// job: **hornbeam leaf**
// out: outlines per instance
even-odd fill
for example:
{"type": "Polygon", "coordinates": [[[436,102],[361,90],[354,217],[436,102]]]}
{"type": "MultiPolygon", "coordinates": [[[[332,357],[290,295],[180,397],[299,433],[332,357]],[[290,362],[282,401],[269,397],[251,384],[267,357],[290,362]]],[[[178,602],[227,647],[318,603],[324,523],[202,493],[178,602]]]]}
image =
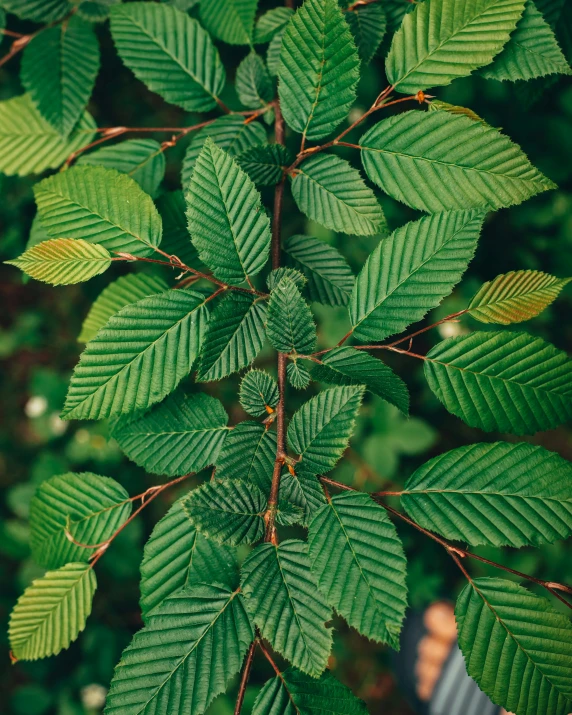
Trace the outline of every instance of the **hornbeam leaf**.
{"type": "Polygon", "coordinates": [[[428,111],[432,112],[435,111],[444,111],[456,115],[463,115],[468,117],[473,120],[488,126],[487,122],[483,119],[471,109],[466,107],[451,104],[437,99],[432,99],[428,105],[428,111]]]}
{"type": "Polygon", "coordinates": [[[530,434],[555,427],[572,418],[572,362],[564,353],[543,340],[524,333],[508,332],[476,332],[466,336],[448,339],[438,344],[427,354],[424,365],[426,379],[430,387],[447,409],[471,426],[490,431],[497,430],[520,434],[530,434]]]}
{"type": "Polygon", "coordinates": [[[209,0],[200,4],[200,17],[207,30],[215,37],[227,43],[235,45],[251,45],[254,28],[254,23],[258,0],[209,0]]]}
{"type": "Polygon", "coordinates": [[[38,22],[43,22],[47,23],[57,21],[75,9],[74,4],[65,0],[2,0],[2,8],[7,11],[13,13],[22,19],[32,20],[38,22]]]}
{"type": "Polygon", "coordinates": [[[255,28],[254,35],[254,44],[262,44],[270,42],[277,32],[287,26],[293,14],[293,10],[288,7],[279,7],[267,11],[258,18],[255,28]]]}
{"type": "Polygon", "coordinates": [[[119,420],[112,428],[112,435],[122,450],[130,459],[150,473],[155,474],[163,474],[173,477],[199,471],[215,461],[228,430],[227,425],[228,417],[221,402],[215,398],[204,394],[187,395],[180,391],[171,395],[144,415],[119,420]]]}
{"type": "Polygon", "coordinates": [[[166,293],[145,298],[120,310],[86,347],[73,374],[62,414],[63,419],[96,419],[146,408],[166,397],[189,372],[198,355],[208,316],[205,297],[200,293],[188,290],[171,290],[166,293]]]}
{"type": "Polygon", "coordinates": [[[356,96],[356,88],[359,77],[359,58],[352,35],[336,0],[306,0],[289,22],[283,37],[278,73],[280,102],[285,121],[293,129],[309,140],[318,140],[331,133],[346,116],[356,96]]]}
{"type": "Polygon", "coordinates": [[[109,250],[131,253],[137,256],[150,256],[161,241],[162,226],[161,219],[151,199],[132,178],[115,170],[99,166],[76,166],[69,170],[47,178],[35,185],[34,191],[39,213],[42,223],[49,235],[55,238],[76,238],[100,244],[109,250]]]}
{"type": "Polygon", "coordinates": [[[424,217],[418,221],[406,224],[380,243],[369,257],[357,278],[353,289],[349,309],[355,339],[364,342],[381,340],[393,334],[402,332],[408,325],[422,319],[428,311],[438,306],[442,299],[448,295],[461,278],[474,254],[484,217],[483,213],[469,210],[440,213],[424,217]]]}
{"type": "Polygon", "coordinates": [[[226,437],[216,462],[216,474],[219,479],[240,479],[254,484],[265,493],[269,494],[277,449],[277,442],[276,433],[267,429],[264,424],[251,421],[244,421],[235,426],[226,437]]]}
{"type": "Polygon", "coordinates": [[[280,65],[282,42],[283,38],[288,26],[288,23],[275,33],[270,42],[267,50],[266,59],[266,64],[269,72],[272,77],[278,76],[280,65]]]}
{"type": "Polygon", "coordinates": [[[184,510],[194,527],[201,533],[217,542],[232,545],[244,543],[248,544],[256,542],[263,537],[265,528],[263,516],[267,508],[266,498],[260,489],[253,484],[245,481],[232,479],[210,481],[190,493],[183,503],[184,510]]]}
{"type": "Polygon", "coordinates": [[[198,253],[191,240],[187,224],[185,199],[182,191],[178,190],[164,193],[157,199],[156,204],[163,222],[163,229],[162,250],[171,255],[177,256],[183,263],[198,270],[206,270],[198,257],[198,253]]]}
{"type": "Polygon", "coordinates": [[[283,278],[287,278],[291,280],[299,290],[302,290],[306,284],[307,280],[305,276],[301,272],[294,268],[282,266],[270,272],[266,279],[267,287],[271,291],[275,289],[283,278]]]}
{"type": "Polygon", "coordinates": [[[311,379],[311,374],[300,360],[293,359],[288,362],[287,367],[287,378],[289,383],[296,389],[306,389],[310,383],[311,379]]]}
{"type": "Polygon", "coordinates": [[[572,626],[566,616],[554,610],[547,599],[534,595],[518,584],[499,578],[478,578],[470,582],[459,595],[455,610],[459,636],[459,644],[464,656],[468,673],[493,702],[518,715],[540,714],[565,715],[572,709],[572,674],[568,666],[572,657],[572,626]]]}
{"type": "Polygon", "coordinates": [[[238,565],[235,555],[231,549],[203,536],[192,527],[183,507],[185,496],[174,503],[167,513],[155,526],[145,546],[141,566],[141,594],[140,605],[145,619],[169,597],[182,589],[201,583],[220,583],[232,590],[238,586],[238,565]]]}
{"type": "Polygon", "coordinates": [[[10,617],[9,630],[10,645],[14,657],[20,660],[33,660],[57,654],[70,645],[84,628],[87,618],[91,612],[92,600],[96,587],[95,573],[89,564],[81,563],[68,563],[60,569],[48,572],[40,578],[34,580],[19,599],[10,617]]]}
{"type": "Polygon", "coordinates": [[[84,282],[106,271],[111,264],[111,257],[105,246],[90,243],[80,239],[72,239],[60,238],[41,242],[29,249],[19,257],[6,263],[20,268],[23,272],[37,280],[56,285],[66,285],[84,282]]]}
{"type": "Polygon", "coordinates": [[[34,559],[39,565],[50,569],[62,566],[69,562],[87,562],[94,550],[79,546],[68,539],[66,533],[71,535],[76,542],[89,545],[100,544],[110,537],[131,514],[131,503],[125,489],[113,479],[90,473],[69,473],[52,477],[40,485],[30,503],[30,543],[34,559]]]}
{"type": "Polygon", "coordinates": [[[240,64],[237,69],[235,81],[237,93],[240,101],[245,107],[249,108],[258,109],[265,106],[273,99],[274,93],[274,86],[265,64],[261,57],[254,52],[250,52],[240,64]]]}
{"type": "Polygon", "coordinates": [[[208,138],[197,160],[186,199],[188,206],[187,216],[192,239],[201,259],[219,279],[238,285],[260,271],[268,260],[271,237],[269,219],[262,207],[260,196],[253,183],[231,157],[208,138]]]}
{"type": "Polygon", "coordinates": [[[368,64],[374,57],[385,35],[387,23],[386,13],[384,7],[380,2],[369,5],[356,6],[354,10],[345,13],[345,18],[352,32],[359,54],[360,58],[364,64],[368,64]]]}
{"type": "Polygon", "coordinates": [[[312,570],[317,579],[318,585],[330,605],[358,632],[373,640],[391,645],[394,649],[399,649],[399,636],[407,605],[406,560],[402,544],[392,523],[383,508],[374,502],[368,494],[346,493],[334,497],[316,513],[310,524],[308,538],[308,546],[312,570]]]}
{"type": "Polygon", "coordinates": [[[115,672],[107,698],[106,715],[152,715],[168,708],[170,712],[177,713],[186,710],[194,715],[201,715],[217,695],[225,691],[231,678],[238,672],[247,649],[253,637],[253,631],[240,594],[221,585],[202,584],[182,590],[168,598],[148,616],[147,625],[135,635],[131,643],[124,651],[115,672]]]}
{"type": "Polygon", "coordinates": [[[475,444],[454,449],[431,460],[414,472],[405,485],[401,500],[406,511],[417,523],[448,538],[462,541],[474,546],[481,544],[518,547],[551,543],[572,534],[572,465],[558,455],[538,446],[498,442],[490,444],[475,444]]]}
{"type": "Polygon", "coordinates": [[[394,36],[386,62],[386,72],[390,84],[403,93],[412,93],[432,87],[450,84],[454,79],[468,75],[476,69],[489,64],[507,42],[523,13],[525,0],[433,0],[418,4],[413,12],[406,15],[400,28],[394,36]]]}
{"type": "Polygon", "coordinates": [[[107,19],[112,5],[121,1],[119,0],[81,0],[80,4],[77,8],[77,15],[91,22],[102,22],[107,19]]]}
{"type": "Polygon", "coordinates": [[[282,278],[276,287],[272,290],[268,306],[267,321],[267,334],[272,346],[281,353],[310,353],[315,349],[317,340],[316,327],[310,309],[293,280],[287,276],[282,278]]]}
{"type": "Polygon", "coordinates": [[[312,471],[305,471],[302,465],[297,465],[295,476],[288,473],[282,475],[280,483],[280,499],[288,501],[301,508],[303,512],[303,525],[308,526],[314,514],[325,504],[326,500],[322,486],[318,479],[312,471]]]}
{"type": "Polygon", "coordinates": [[[467,312],[474,318],[484,323],[493,323],[506,325],[526,321],[538,315],[557,298],[562,289],[570,282],[572,278],[559,279],[543,272],[530,270],[511,272],[497,276],[493,281],[486,282],[472,299],[467,312]]]}
{"type": "Polygon", "coordinates": [[[357,235],[372,235],[382,232],[386,225],[382,210],[372,190],[365,184],[358,171],[347,162],[334,155],[321,154],[310,158],[299,167],[292,184],[292,192],[299,209],[311,219],[326,227],[339,232],[357,235]]]}
{"type": "Polygon", "coordinates": [[[483,208],[494,209],[518,204],[536,194],[557,187],[532,166],[520,148],[493,128],[474,121],[468,117],[453,115],[447,112],[430,112],[408,111],[380,122],[370,129],[361,139],[363,163],[369,178],[394,198],[414,208],[431,212],[453,209],[483,208]]]}
{"type": "Polygon", "coordinates": [[[246,150],[237,156],[237,161],[240,166],[248,175],[255,184],[259,186],[275,185],[281,180],[284,170],[292,163],[293,159],[292,155],[286,147],[280,144],[270,144],[265,146],[256,146],[246,150]]]}
{"type": "Polygon", "coordinates": [[[169,5],[143,2],[114,5],[111,9],[111,33],[119,55],[128,68],[152,91],[157,93],[167,101],[189,111],[204,112],[214,108],[225,83],[225,72],[218,53],[206,31],[190,16],[169,5]]]}
{"type": "Polygon", "coordinates": [[[332,643],[331,630],[324,625],[331,617],[331,612],[318,589],[311,572],[306,543],[296,540],[286,540],[278,546],[268,543],[257,546],[247,558],[242,567],[241,582],[247,608],[263,637],[269,641],[273,649],[282,655],[296,667],[314,677],[318,677],[325,670],[332,643]]]}
{"type": "Polygon", "coordinates": [[[240,403],[245,412],[255,417],[268,414],[272,412],[278,403],[279,398],[278,387],[274,378],[266,372],[261,370],[253,369],[246,373],[241,382],[239,397],[240,403]]]}

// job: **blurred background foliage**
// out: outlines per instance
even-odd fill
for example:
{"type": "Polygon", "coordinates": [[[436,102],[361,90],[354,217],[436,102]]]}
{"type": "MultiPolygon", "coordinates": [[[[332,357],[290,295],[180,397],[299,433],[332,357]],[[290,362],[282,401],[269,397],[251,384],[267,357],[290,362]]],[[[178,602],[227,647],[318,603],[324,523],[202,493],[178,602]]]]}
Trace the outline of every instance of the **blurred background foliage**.
{"type": "MultiPolygon", "coordinates": [[[[0,583],[1,712],[11,715],[83,715],[100,712],[113,668],[141,621],[138,605],[138,571],[144,544],[152,528],[180,492],[167,491],[120,535],[98,566],[99,586],[87,628],[78,641],[56,658],[10,666],[6,633],[9,611],[24,588],[40,571],[30,559],[27,519],[31,496],[42,480],[67,471],[90,471],[115,478],[134,496],[156,482],[123,456],[101,423],[61,422],[58,416],[71,372],[82,347],[76,340],[88,308],[110,279],[102,276],[82,285],[54,288],[22,277],[19,271],[2,264],[0,283],[0,583]]],[[[514,269],[540,269],[561,277],[572,275],[572,81],[568,78],[520,87],[474,77],[457,81],[436,93],[443,100],[471,108],[522,146],[534,163],[561,188],[488,217],[476,256],[460,286],[428,319],[432,322],[463,308],[482,282],[514,269]]],[[[500,438],[474,430],[445,412],[423,382],[420,364],[391,353],[389,363],[407,380],[413,396],[409,420],[378,398],[369,395],[349,451],[333,477],[369,490],[398,488],[419,464],[438,453],[472,442],[500,438]]],[[[102,49],[102,68],[89,108],[99,126],[187,126],[197,120],[150,93],[118,60],[106,24],[97,27],[102,49]]],[[[339,622],[331,666],[337,676],[368,702],[371,713],[410,713],[393,679],[390,651],[361,637],[339,622]]],[[[438,598],[453,599],[461,586],[458,570],[440,547],[399,523],[410,562],[408,575],[411,607],[419,609],[438,598]]],[[[0,260],[12,259],[25,249],[35,211],[32,188],[37,178],[0,177],[0,260]]],[[[531,574],[572,583],[572,558],[564,543],[536,550],[481,549],[479,553],[531,574]]],[[[286,195],[284,235],[307,232],[339,247],[357,271],[380,238],[338,235],[306,222],[286,195]]],[[[557,302],[523,329],[544,337],[558,347],[572,353],[572,285],[557,302]]],[[[363,74],[352,119],[356,119],[386,85],[382,58],[389,39],[363,74]]],[[[316,305],[321,343],[330,345],[347,331],[346,311],[316,305]]],[[[572,459],[572,430],[563,427],[529,439],[572,459]]],[[[238,379],[230,379],[207,387],[224,401],[233,423],[245,418],[236,400],[238,379]]],[[[416,340],[416,351],[424,351],[441,338],[474,328],[465,317],[462,323],[448,323],[416,340]]],[[[18,57],[0,69],[0,100],[22,93],[18,77],[18,57]]],[[[166,191],[178,188],[181,162],[186,141],[167,151],[166,191]]],[[[380,195],[390,230],[417,216],[412,211],[380,195]]],[[[219,46],[226,69],[235,68],[247,49],[219,46]]],[[[268,672],[266,663],[260,660],[246,697],[248,707],[268,672]]],[[[227,715],[233,711],[232,694],[217,699],[209,715],[227,715]]],[[[572,36],[569,12],[558,29],[570,62],[572,50],[564,41],[572,36]]],[[[8,28],[26,33],[36,27],[8,15],[8,28]]],[[[290,413],[309,393],[295,393],[290,387],[287,401],[290,413]]],[[[239,107],[230,84],[224,101],[239,107]]],[[[272,353],[268,349],[258,361],[272,367],[272,353]]],[[[408,5],[407,0],[389,0],[393,9],[408,5]]],[[[359,157],[345,149],[342,154],[359,165],[359,157]]],[[[475,575],[486,573],[481,564],[471,563],[475,575]]],[[[287,141],[296,150],[298,139],[290,134],[287,141]]],[[[260,0],[261,10],[279,3],[260,0]]],[[[8,37],[3,40],[2,55],[9,50],[8,37]]],[[[389,113],[375,115],[371,124],[389,113]]],[[[270,207],[271,192],[264,196],[270,207]]],[[[170,138],[158,133],[158,141],[170,138]]]]}

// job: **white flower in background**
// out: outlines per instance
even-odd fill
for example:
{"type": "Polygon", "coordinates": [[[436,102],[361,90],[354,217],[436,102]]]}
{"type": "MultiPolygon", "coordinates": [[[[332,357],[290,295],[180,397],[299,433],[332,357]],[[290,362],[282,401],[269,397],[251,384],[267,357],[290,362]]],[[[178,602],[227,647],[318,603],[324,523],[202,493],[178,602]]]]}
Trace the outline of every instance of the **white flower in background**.
{"type": "Polygon", "coordinates": [[[103,686],[99,684],[93,683],[81,689],[81,700],[84,707],[90,710],[101,710],[105,704],[107,693],[107,689],[103,686]]]}
{"type": "Polygon", "coordinates": [[[48,407],[48,403],[45,397],[41,396],[31,396],[28,400],[25,406],[24,410],[27,417],[32,418],[36,418],[42,416],[46,411],[48,407]]]}

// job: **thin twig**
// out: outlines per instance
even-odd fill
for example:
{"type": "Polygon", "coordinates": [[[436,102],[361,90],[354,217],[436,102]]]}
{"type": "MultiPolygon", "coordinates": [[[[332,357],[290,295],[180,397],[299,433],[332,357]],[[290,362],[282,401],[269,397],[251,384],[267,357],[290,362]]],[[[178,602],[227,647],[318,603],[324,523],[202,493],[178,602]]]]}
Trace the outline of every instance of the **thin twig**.
{"type": "Polygon", "coordinates": [[[251,670],[255,651],[257,646],[257,638],[251,643],[244,665],[239,690],[234,712],[234,715],[240,715],[242,708],[247,685],[251,670]]]}

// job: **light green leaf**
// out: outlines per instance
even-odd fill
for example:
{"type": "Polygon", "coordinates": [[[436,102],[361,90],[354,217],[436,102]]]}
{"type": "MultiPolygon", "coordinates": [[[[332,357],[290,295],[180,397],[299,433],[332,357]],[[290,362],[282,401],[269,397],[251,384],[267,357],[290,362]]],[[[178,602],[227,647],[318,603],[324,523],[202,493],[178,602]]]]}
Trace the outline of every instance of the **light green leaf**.
{"type": "Polygon", "coordinates": [[[389,82],[404,94],[412,93],[432,87],[447,85],[457,78],[467,76],[476,69],[489,64],[507,42],[523,13],[524,0],[432,0],[418,4],[411,14],[406,15],[400,28],[394,36],[389,54],[386,60],[386,71],[389,82]]]}
{"type": "Polygon", "coordinates": [[[260,196],[253,183],[232,158],[208,138],[197,160],[186,199],[188,207],[187,215],[192,239],[201,259],[213,272],[218,279],[234,284],[239,284],[261,271],[268,259],[271,239],[269,219],[262,207],[260,196]]]}
{"type": "Polygon", "coordinates": [[[258,109],[264,106],[274,98],[274,88],[272,80],[262,58],[254,52],[250,52],[238,66],[235,79],[236,89],[240,101],[246,108],[258,109]]]}
{"type": "Polygon", "coordinates": [[[305,276],[299,270],[289,267],[282,266],[271,271],[266,279],[268,289],[272,291],[277,287],[283,278],[288,278],[294,283],[299,290],[303,289],[307,281],[305,276]]]}
{"type": "Polygon", "coordinates": [[[38,22],[53,22],[62,18],[74,9],[74,5],[66,0],[2,0],[2,8],[11,13],[13,13],[22,19],[32,20],[38,22]]]}
{"type": "Polygon", "coordinates": [[[189,372],[198,354],[206,326],[208,312],[203,294],[188,290],[171,290],[166,293],[145,298],[120,310],[86,347],[73,374],[62,414],[63,419],[98,419],[147,408],[167,396],[189,372]]]}
{"type": "Polygon", "coordinates": [[[475,252],[484,216],[482,212],[468,210],[448,212],[426,216],[418,221],[406,224],[380,243],[367,260],[356,280],[352,294],[349,309],[355,339],[362,342],[377,341],[402,331],[411,324],[420,320],[446,297],[460,280],[475,252]]]}
{"type": "Polygon", "coordinates": [[[311,379],[311,374],[300,360],[290,360],[287,365],[287,378],[289,383],[296,389],[305,389],[309,386],[311,379]]]}
{"type": "Polygon", "coordinates": [[[464,656],[468,673],[493,702],[518,715],[538,714],[567,715],[572,707],[572,674],[568,666],[572,657],[572,626],[566,616],[554,610],[547,599],[534,595],[518,584],[499,578],[478,578],[468,584],[458,598],[455,610],[459,636],[459,644],[464,656]]]}
{"type": "Polygon", "coordinates": [[[476,332],[466,336],[446,340],[438,344],[427,354],[424,365],[426,378],[430,387],[447,409],[471,426],[490,431],[496,430],[520,434],[530,434],[555,427],[572,418],[572,362],[564,353],[543,340],[524,333],[508,332],[476,332]]]}
{"type": "Polygon", "coordinates": [[[33,186],[39,214],[46,231],[54,238],[76,238],[100,244],[110,251],[120,251],[148,257],[160,243],[162,230],[161,219],[151,199],[132,178],[115,170],[97,166],[78,166],[50,177],[33,186]]]}
{"type": "Polygon", "coordinates": [[[303,298],[296,284],[288,277],[284,277],[272,291],[268,305],[267,322],[267,334],[271,344],[281,353],[312,353],[315,349],[317,340],[315,324],[309,307],[303,298]]]}
{"type": "Polygon", "coordinates": [[[84,628],[87,618],[91,612],[92,600],[96,587],[96,579],[93,569],[86,563],[68,563],[60,569],[48,572],[40,578],[34,580],[19,599],[10,617],[9,630],[10,645],[14,657],[20,660],[34,660],[58,654],[62,650],[68,648],[84,628]]]}
{"type": "Polygon", "coordinates": [[[436,99],[432,99],[428,104],[427,108],[429,112],[438,111],[444,111],[456,115],[464,115],[475,121],[479,122],[486,126],[490,126],[484,120],[471,109],[466,107],[455,105],[436,99]]]}
{"type": "Polygon", "coordinates": [[[332,631],[324,625],[332,615],[319,591],[311,572],[306,543],[296,540],[286,540],[278,546],[267,543],[257,546],[248,557],[242,567],[241,582],[247,608],[263,636],[271,644],[272,648],[282,655],[296,667],[314,677],[318,677],[325,669],[332,645],[332,631]]]}
{"type": "Polygon", "coordinates": [[[267,429],[264,424],[251,421],[244,421],[235,426],[226,437],[216,463],[216,477],[222,479],[239,479],[253,483],[265,493],[269,494],[277,448],[277,442],[276,433],[267,429]]]}
{"type": "Polygon", "coordinates": [[[197,251],[192,243],[188,229],[186,214],[186,203],[182,191],[165,192],[157,199],[156,204],[163,221],[163,238],[161,244],[162,250],[171,255],[175,255],[185,264],[201,271],[206,268],[199,260],[197,251]]]}
{"type": "Polygon", "coordinates": [[[409,111],[379,122],[361,138],[362,158],[368,177],[392,197],[414,208],[431,212],[453,209],[485,208],[494,209],[517,204],[540,192],[555,188],[554,184],[531,165],[520,148],[493,128],[474,121],[467,116],[458,116],[445,112],[431,112],[409,111]]]}
{"type": "Polygon", "coordinates": [[[279,396],[277,383],[273,377],[266,372],[261,370],[253,369],[246,373],[241,382],[240,388],[239,399],[242,408],[249,414],[255,417],[267,414],[273,412],[278,402],[279,396]]]}
{"type": "Polygon", "coordinates": [[[309,140],[318,140],[330,134],[346,116],[355,98],[357,83],[359,79],[359,59],[352,35],[336,0],[306,0],[289,22],[283,38],[278,72],[281,109],[287,124],[309,140]]]}
{"type": "Polygon", "coordinates": [[[384,6],[380,3],[373,3],[375,4],[358,6],[352,11],[346,12],[345,17],[352,32],[359,54],[361,60],[364,64],[368,64],[374,57],[385,35],[387,22],[384,6]]]}
{"type": "Polygon", "coordinates": [[[266,12],[259,17],[256,23],[254,34],[254,44],[263,44],[269,42],[281,30],[286,28],[293,14],[293,10],[288,7],[277,7],[266,12]]]}
{"type": "Polygon", "coordinates": [[[180,106],[188,111],[204,112],[214,108],[225,83],[225,71],[217,51],[208,34],[195,19],[173,7],[164,4],[137,2],[114,5],[111,11],[111,33],[119,55],[128,68],[152,91],[157,93],[168,102],[180,106]]]}
{"type": "Polygon", "coordinates": [[[312,569],[321,591],[330,605],[358,632],[373,640],[387,644],[399,650],[399,636],[407,605],[406,560],[402,544],[392,523],[383,508],[374,502],[368,494],[346,493],[334,497],[316,513],[310,524],[308,538],[308,546],[312,569]]]}
{"type": "Polygon", "coordinates": [[[270,42],[267,50],[266,59],[267,68],[272,77],[276,77],[279,73],[282,44],[283,38],[287,30],[288,24],[277,30],[270,42]]]}
{"type": "Polygon", "coordinates": [[[253,630],[244,608],[241,595],[222,586],[202,584],[180,591],[168,598],[148,616],[147,625],[136,634],[131,643],[124,651],[115,672],[107,698],[106,715],[151,715],[163,711],[165,702],[173,713],[182,712],[184,708],[194,715],[201,715],[217,695],[225,691],[231,679],[239,671],[242,660],[253,637],[253,630]]]}
{"type": "Polygon", "coordinates": [[[69,562],[86,562],[95,551],[75,544],[67,538],[66,531],[80,544],[96,545],[106,541],[129,516],[132,510],[129,496],[123,487],[112,479],[90,473],[68,473],[52,477],[41,483],[30,503],[30,543],[34,559],[39,565],[50,569],[62,566],[69,562]]]}
{"type": "Polygon", "coordinates": [[[200,4],[200,17],[207,30],[217,38],[227,43],[235,45],[251,45],[254,28],[254,22],[257,8],[258,0],[209,0],[200,4]]]}
{"type": "Polygon", "coordinates": [[[244,151],[237,157],[237,161],[242,169],[245,171],[254,183],[259,186],[268,186],[277,184],[282,178],[284,170],[293,162],[293,157],[289,151],[285,146],[278,144],[270,144],[266,146],[253,147],[244,151]]]}
{"type": "Polygon", "coordinates": [[[405,485],[401,501],[408,514],[419,524],[448,538],[466,542],[473,546],[481,544],[518,547],[551,543],[572,534],[572,465],[558,455],[539,446],[499,442],[468,445],[449,451],[431,460],[414,472],[405,485]]]}

